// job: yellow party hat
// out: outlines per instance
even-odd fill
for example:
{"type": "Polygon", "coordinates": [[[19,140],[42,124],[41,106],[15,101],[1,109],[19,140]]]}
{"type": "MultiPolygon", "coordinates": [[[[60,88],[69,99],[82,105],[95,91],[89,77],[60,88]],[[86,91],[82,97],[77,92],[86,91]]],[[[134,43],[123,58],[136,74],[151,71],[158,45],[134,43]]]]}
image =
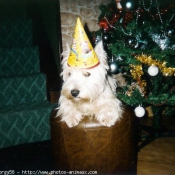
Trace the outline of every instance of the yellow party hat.
{"type": "Polygon", "coordinates": [[[100,63],[98,58],[87,36],[79,18],[78,18],[76,23],[74,35],[73,42],[68,60],[68,65],[71,67],[89,69],[95,67],[100,63]]]}

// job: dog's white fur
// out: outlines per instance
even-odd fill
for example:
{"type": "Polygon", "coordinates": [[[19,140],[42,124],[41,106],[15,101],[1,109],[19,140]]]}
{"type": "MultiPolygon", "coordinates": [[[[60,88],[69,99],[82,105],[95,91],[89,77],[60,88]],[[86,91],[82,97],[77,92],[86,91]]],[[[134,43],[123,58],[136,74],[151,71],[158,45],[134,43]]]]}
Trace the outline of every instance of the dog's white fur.
{"type": "Polygon", "coordinates": [[[59,101],[59,109],[57,115],[62,117],[61,120],[66,122],[69,127],[77,126],[84,116],[95,116],[96,118],[101,124],[109,127],[115,124],[115,122],[121,118],[122,112],[121,102],[117,99],[115,94],[116,88],[116,80],[107,74],[107,70],[109,69],[107,61],[107,57],[106,53],[103,48],[103,44],[101,40],[94,49],[100,61],[100,64],[94,68],[88,69],[82,69],[70,67],[67,64],[68,58],[70,51],[69,45],[67,51],[63,52],[63,56],[62,65],[63,70],[61,74],[63,78],[63,84],[59,101]],[[71,94],[71,90],[79,90],[79,93],[77,97],[73,97],[71,94]]]}

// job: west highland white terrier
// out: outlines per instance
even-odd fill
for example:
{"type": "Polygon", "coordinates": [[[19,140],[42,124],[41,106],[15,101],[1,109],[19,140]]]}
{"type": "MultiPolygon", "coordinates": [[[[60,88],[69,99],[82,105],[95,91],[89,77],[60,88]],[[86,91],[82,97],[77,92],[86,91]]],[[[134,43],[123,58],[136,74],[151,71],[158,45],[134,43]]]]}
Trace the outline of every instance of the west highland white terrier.
{"type": "Polygon", "coordinates": [[[56,115],[61,117],[61,121],[64,121],[70,127],[77,126],[84,116],[94,116],[101,124],[109,127],[113,125],[121,118],[122,114],[122,106],[120,101],[116,97],[115,90],[116,92],[116,80],[107,74],[109,67],[107,61],[107,55],[103,48],[103,44],[101,40],[94,49],[96,53],[100,63],[99,65],[93,68],[89,69],[76,68],[72,67],[67,64],[70,51],[69,45],[67,51],[63,52],[62,68],[63,70],[61,74],[63,79],[63,84],[59,101],[59,109],[56,115]]]}

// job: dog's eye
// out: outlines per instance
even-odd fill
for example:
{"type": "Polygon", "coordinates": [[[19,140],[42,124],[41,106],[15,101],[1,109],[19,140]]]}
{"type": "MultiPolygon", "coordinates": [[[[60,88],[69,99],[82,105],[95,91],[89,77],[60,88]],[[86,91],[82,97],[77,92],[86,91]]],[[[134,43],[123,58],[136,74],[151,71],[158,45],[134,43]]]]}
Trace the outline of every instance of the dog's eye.
{"type": "Polygon", "coordinates": [[[85,72],[84,75],[84,76],[89,77],[91,74],[89,72],[85,72]]]}
{"type": "Polygon", "coordinates": [[[71,76],[71,73],[69,71],[68,76],[71,76]]]}

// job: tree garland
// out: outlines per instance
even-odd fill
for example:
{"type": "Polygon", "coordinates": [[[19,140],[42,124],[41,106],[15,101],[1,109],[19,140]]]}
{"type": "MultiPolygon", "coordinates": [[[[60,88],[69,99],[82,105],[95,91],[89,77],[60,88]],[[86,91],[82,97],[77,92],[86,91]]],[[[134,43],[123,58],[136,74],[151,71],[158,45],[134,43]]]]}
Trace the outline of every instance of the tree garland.
{"type": "MultiPolygon", "coordinates": [[[[166,63],[165,61],[161,62],[163,61],[154,60],[151,56],[148,56],[144,54],[136,56],[135,57],[136,59],[140,61],[140,62],[149,65],[147,66],[151,66],[153,65],[158,67],[161,72],[162,72],[164,76],[175,76],[175,68],[170,67],[166,67],[166,63]]],[[[140,71],[138,71],[137,74],[139,74],[139,72],[141,76],[141,74],[140,71]]]]}

